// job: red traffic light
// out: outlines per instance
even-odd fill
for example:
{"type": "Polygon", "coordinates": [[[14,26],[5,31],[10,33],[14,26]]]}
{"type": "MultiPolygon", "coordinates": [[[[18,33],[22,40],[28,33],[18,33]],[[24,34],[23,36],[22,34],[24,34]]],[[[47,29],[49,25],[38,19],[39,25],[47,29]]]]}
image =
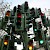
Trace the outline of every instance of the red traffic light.
{"type": "Polygon", "coordinates": [[[44,16],[43,12],[42,14],[41,12],[41,16],[44,16]]]}
{"type": "Polygon", "coordinates": [[[16,25],[17,23],[17,28],[20,28],[21,26],[21,17],[22,17],[21,13],[17,13],[17,21],[16,25]]]}
{"type": "Polygon", "coordinates": [[[19,14],[18,12],[17,17],[17,18],[21,18],[22,17],[20,12],[19,14]]]}

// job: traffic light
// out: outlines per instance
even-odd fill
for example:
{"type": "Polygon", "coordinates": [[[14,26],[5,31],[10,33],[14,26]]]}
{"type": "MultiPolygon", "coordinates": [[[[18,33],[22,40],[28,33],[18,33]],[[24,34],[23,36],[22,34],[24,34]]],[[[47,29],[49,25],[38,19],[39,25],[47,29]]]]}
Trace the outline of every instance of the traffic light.
{"type": "Polygon", "coordinates": [[[28,7],[28,3],[27,0],[24,4],[24,12],[27,12],[28,8],[30,7],[28,7]]]}
{"type": "Polygon", "coordinates": [[[16,8],[17,9],[15,5],[13,9],[13,14],[12,15],[14,16],[16,12],[16,8]]]}
{"type": "Polygon", "coordinates": [[[6,39],[4,42],[4,45],[8,45],[8,41],[6,39]]]}
{"type": "Polygon", "coordinates": [[[22,12],[22,8],[21,5],[18,5],[17,12],[17,13],[21,12],[20,13],[22,12]]]}
{"type": "Polygon", "coordinates": [[[34,32],[37,32],[37,25],[34,18],[32,24],[33,22],[33,28],[34,32]]]}
{"type": "Polygon", "coordinates": [[[5,35],[3,39],[3,42],[1,50],[8,50],[9,48],[9,44],[10,36],[6,35],[5,35]]]}
{"type": "Polygon", "coordinates": [[[38,8],[38,12],[40,16],[41,13],[41,8],[38,8]]]}
{"type": "Polygon", "coordinates": [[[37,36],[38,37],[37,29],[37,25],[35,21],[35,20],[34,18],[32,22],[33,26],[33,31],[35,35],[35,36],[34,40],[37,41],[38,40],[37,36]]]}
{"type": "Polygon", "coordinates": [[[33,40],[29,40],[28,45],[28,50],[33,50],[33,40]]]}
{"type": "Polygon", "coordinates": [[[39,18],[39,13],[37,7],[35,10],[35,18],[39,18]]]}
{"type": "Polygon", "coordinates": [[[31,16],[30,18],[29,13],[28,13],[26,14],[25,15],[25,28],[28,29],[27,31],[29,31],[29,27],[30,28],[33,26],[29,24],[32,23],[31,16]]]}
{"type": "Polygon", "coordinates": [[[15,20],[15,18],[16,17],[12,16],[10,18],[10,23],[12,23],[13,24],[15,20]]]}
{"type": "Polygon", "coordinates": [[[41,21],[39,22],[38,23],[38,29],[42,29],[42,25],[41,21]]]}
{"type": "Polygon", "coordinates": [[[20,31],[24,30],[24,13],[22,13],[22,9],[21,5],[18,5],[17,10],[15,16],[15,21],[14,19],[15,23],[15,31],[20,31]]]}
{"type": "Polygon", "coordinates": [[[21,11],[22,9],[21,10],[21,5],[18,5],[17,10],[15,15],[16,19],[15,20],[15,31],[19,31],[23,30],[23,28],[24,20],[23,15],[21,11]]]}
{"type": "Polygon", "coordinates": [[[9,17],[10,15],[10,11],[9,10],[7,11],[5,16],[9,17]]]}
{"type": "Polygon", "coordinates": [[[5,21],[9,21],[8,20],[10,16],[10,11],[8,10],[5,15],[5,21]]]}
{"type": "Polygon", "coordinates": [[[3,26],[4,31],[5,29],[7,24],[10,19],[10,15],[11,11],[9,10],[7,10],[5,14],[5,17],[3,19],[3,24],[2,22],[3,26]]]}
{"type": "Polygon", "coordinates": [[[31,18],[35,18],[35,9],[33,8],[31,9],[30,10],[30,14],[31,18]]]}
{"type": "Polygon", "coordinates": [[[39,42],[40,44],[44,44],[42,43],[45,41],[41,40],[39,42]]]}
{"type": "Polygon", "coordinates": [[[0,17],[0,29],[4,28],[3,27],[3,17],[0,17]]]}
{"type": "Polygon", "coordinates": [[[43,36],[42,38],[41,30],[38,30],[38,35],[39,41],[39,45],[43,45],[44,43],[43,36]]]}
{"type": "Polygon", "coordinates": [[[14,26],[15,22],[15,14],[13,14],[17,12],[14,10],[16,12],[11,11],[10,16],[10,24],[11,22],[14,26]]]}
{"type": "Polygon", "coordinates": [[[21,6],[20,8],[20,5],[18,5],[17,14],[16,13],[17,17],[17,21],[16,24],[18,29],[22,28],[21,27],[21,20],[22,16],[20,10],[21,6]]]}
{"type": "Polygon", "coordinates": [[[48,22],[47,21],[45,14],[41,13],[41,16],[42,22],[45,28],[46,27],[47,27],[48,22]]]}
{"type": "Polygon", "coordinates": [[[21,26],[21,16],[22,18],[21,13],[18,13],[17,16],[17,28],[20,28],[21,26]]]}
{"type": "Polygon", "coordinates": [[[48,33],[47,32],[47,30],[44,30],[44,34],[48,33]]]}

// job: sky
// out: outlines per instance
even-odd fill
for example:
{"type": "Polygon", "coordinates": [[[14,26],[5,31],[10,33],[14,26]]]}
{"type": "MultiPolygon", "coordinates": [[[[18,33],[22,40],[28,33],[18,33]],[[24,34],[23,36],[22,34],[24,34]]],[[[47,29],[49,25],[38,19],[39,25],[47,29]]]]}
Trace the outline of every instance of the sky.
{"type": "Polygon", "coordinates": [[[18,5],[19,3],[21,5],[22,4],[26,1],[28,1],[29,7],[32,8],[32,7],[37,8],[41,8],[43,11],[46,7],[46,9],[50,9],[50,5],[49,7],[50,3],[50,0],[3,0],[6,2],[10,2],[8,3],[12,2],[11,7],[9,8],[13,9],[13,7],[18,5]]]}

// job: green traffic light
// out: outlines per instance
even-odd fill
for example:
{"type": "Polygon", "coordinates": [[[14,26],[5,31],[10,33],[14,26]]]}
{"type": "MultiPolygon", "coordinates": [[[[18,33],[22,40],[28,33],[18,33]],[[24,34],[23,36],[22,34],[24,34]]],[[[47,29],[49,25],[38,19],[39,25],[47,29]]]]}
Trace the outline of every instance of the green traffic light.
{"type": "Polygon", "coordinates": [[[40,40],[40,44],[43,44],[44,41],[42,40],[40,40]]]}
{"type": "Polygon", "coordinates": [[[37,29],[34,29],[34,31],[37,31],[37,29]]]}

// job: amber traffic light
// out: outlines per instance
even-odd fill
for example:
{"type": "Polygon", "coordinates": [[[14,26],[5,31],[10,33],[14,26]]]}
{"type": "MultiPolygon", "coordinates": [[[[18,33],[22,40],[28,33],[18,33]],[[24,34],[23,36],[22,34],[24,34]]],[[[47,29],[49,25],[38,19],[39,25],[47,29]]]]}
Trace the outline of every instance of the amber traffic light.
{"type": "Polygon", "coordinates": [[[6,13],[6,16],[9,17],[10,16],[10,12],[9,9],[6,13]]]}

